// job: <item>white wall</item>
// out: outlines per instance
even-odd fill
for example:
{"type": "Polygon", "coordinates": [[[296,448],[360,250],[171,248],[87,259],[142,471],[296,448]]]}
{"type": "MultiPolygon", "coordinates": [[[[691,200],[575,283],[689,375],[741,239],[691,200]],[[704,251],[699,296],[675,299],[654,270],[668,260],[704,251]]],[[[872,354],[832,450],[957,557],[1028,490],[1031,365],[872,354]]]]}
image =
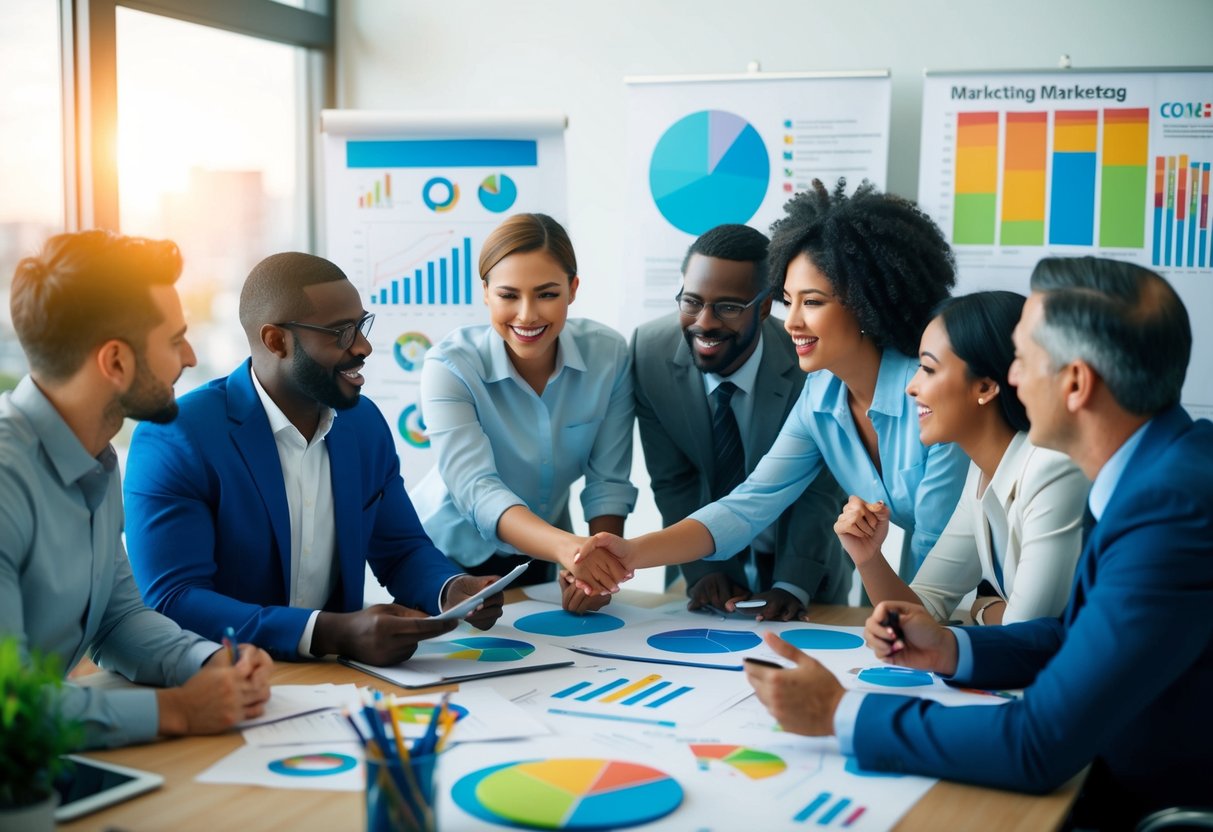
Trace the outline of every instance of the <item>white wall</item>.
{"type": "MultiPolygon", "coordinates": [[[[573,312],[619,325],[620,271],[627,242],[622,235],[625,189],[625,75],[743,72],[754,59],[768,72],[882,68],[892,69],[893,101],[889,191],[916,197],[922,69],[1053,68],[1063,52],[1079,67],[1213,65],[1213,3],[1208,0],[781,0],[441,0],[340,0],[338,20],[339,107],[378,109],[559,109],[570,115],[568,134],[570,231],[578,253],[583,283],[573,312]]],[[[640,531],[658,525],[650,499],[631,526],[640,531]]],[[[647,484],[638,450],[636,483],[644,493],[647,484]]]]}

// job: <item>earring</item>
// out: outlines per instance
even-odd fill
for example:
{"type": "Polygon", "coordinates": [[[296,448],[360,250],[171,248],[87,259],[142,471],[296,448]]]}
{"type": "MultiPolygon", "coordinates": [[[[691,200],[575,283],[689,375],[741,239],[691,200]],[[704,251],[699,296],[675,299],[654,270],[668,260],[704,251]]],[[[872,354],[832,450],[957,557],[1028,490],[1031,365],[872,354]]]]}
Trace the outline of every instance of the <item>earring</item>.
{"type": "Polygon", "coordinates": [[[980,405],[984,405],[986,403],[986,399],[984,397],[980,397],[978,400],[978,404],[980,405]]]}

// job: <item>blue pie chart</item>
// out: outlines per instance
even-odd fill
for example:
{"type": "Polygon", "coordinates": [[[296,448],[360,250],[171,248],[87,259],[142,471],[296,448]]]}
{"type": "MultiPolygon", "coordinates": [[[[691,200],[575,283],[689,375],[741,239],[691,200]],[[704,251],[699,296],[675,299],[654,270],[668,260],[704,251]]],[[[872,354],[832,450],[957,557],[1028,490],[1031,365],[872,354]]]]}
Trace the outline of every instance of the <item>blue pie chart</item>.
{"type": "Polygon", "coordinates": [[[770,163],[768,151],[758,131],[741,116],[722,110],[703,110],[683,117],[667,129],[657,142],[650,161],[649,183],[652,196],[661,215],[679,230],[696,236],[722,223],[746,223],[753,217],[765,198],[770,180],[770,163]]]}
{"type": "Polygon", "coordinates": [[[647,640],[648,645],[662,651],[687,654],[707,654],[740,652],[753,648],[761,643],[761,639],[754,632],[736,630],[690,629],[663,632],[650,636],[647,640]]]}
{"type": "Polygon", "coordinates": [[[516,184],[512,178],[504,174],[493,174],[485,178],[480,184],[478,191],[478,197],[483,207],[492,212],[499,213],[507,211],[514,205],[518,193],[516,184]]]}
{"type": "Polygon", "coordinates": [[[526,632],[558,637],[570,637],[611,631],[625,626],[623,620],[611,615],[594,612],[578,615],[561,610],[555,610],[531,614],[518,619],[513,625],[516,629],[526,632]]]}
{"type": "Polygon", "coordinates": [[[864,645],[863,639],[857,635],[850,633],[823,629],[806,628],[789,630],[780,634],[784,639],[796,647],[805,650],[832,650],[860,648],[864,645]]]}
{"type": "Polygon", "coordinates": [[[859,680],[870,684],[888,687],[905,687],[928,686],[933,684],[932,676],[926,672],[909,668],[893,667],[878,667],[862,669],[858,675],[859,680]]]}

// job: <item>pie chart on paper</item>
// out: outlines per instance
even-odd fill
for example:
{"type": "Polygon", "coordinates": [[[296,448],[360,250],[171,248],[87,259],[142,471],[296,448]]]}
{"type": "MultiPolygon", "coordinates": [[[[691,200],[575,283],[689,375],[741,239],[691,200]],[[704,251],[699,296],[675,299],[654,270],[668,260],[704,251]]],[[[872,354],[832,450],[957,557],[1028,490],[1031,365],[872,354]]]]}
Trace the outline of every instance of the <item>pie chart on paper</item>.
{"type": "Polygon", "coordinates": [[[418,657],[427,656],[448,659],[482,662],[502,662],[517,661],[531,654],[535,649],[532,644],[519,640],[494,637],[471,636],[443,641],[424,641],[420,643],[414,655],[418,657]]]}
{"type": "Polygon", "coordinates": [[[621,761],[582,758],[520,761],[493,766],[468,774],[454,784],[450,796],[461,809],[482,820],[530,828],[573,830],[617,829],[648,823],[669,814],[681,804],[684,792],[677,782],[663,772],[645,765],[621,761]]]}
{"type": "Polygon", "coordinates": [[[762,641],[754,632],[736,630],[696,629],[685,629],[664,632],[652,635],[647,640],[648,645],[656,649],[668,652],[688,654],[704,654],[740,652],[758,646],[762,641]]]}
{"type": "Polygon", "coordinates": [[[501,213],[507,211],[514,205],[518,193],[516,184],[512,178],[504,174],[493,174],[485,178],[480,184],[478,191],[479,200],[485,209],[495,213],[501,213]]]}
{"type": "Polygon", "coordinates": [[[651,157],[649,179],[651,194],[661,215],[674,226],[685,233],[698,235],[721,223],[746,223],[753,217],[765,198],[770,178],[770,161],[767,149],[757,130],[741,116],[722,110],[703,110],[683,117],[668,128],[658,141],[651,157]]]}

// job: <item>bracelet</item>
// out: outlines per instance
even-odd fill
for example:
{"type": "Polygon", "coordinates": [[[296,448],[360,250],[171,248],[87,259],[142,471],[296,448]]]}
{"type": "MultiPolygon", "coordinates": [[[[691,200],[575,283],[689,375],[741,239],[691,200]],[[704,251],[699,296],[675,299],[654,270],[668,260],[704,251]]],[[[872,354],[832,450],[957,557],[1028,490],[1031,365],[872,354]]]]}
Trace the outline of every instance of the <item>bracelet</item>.
{"type": "Polygon", "coordinates": [[[1006,603],[1006,601],[1000,597],[993,597],[980,607],[978,609],[974,616],[975,623],[985,626],[984,615],[985,611],[991,606],[997,603],[1006,603]]]}

